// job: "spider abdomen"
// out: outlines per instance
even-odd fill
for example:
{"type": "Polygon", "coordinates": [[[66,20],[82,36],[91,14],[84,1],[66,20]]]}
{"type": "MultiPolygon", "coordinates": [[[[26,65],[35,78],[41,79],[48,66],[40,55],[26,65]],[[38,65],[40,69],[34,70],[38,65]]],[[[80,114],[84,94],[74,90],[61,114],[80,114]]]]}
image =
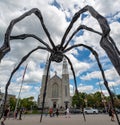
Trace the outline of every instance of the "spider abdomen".
{"type": "Polygon", "coordinates": [[[54,61],[59,63],[60,62],[63,60],[63,56],[62,52],[57,52],[59,51],[53,53],[52,52],[50,57],[51,61],[54,61]]]}

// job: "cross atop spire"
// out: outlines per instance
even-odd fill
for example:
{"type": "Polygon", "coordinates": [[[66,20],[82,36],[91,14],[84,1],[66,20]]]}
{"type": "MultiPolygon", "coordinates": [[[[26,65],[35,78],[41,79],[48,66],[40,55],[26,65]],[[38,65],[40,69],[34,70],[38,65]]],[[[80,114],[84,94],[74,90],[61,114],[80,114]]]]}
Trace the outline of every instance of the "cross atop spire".
{"type": "Polygon", "coordinates": [[[57,71],[55,71],[55,75],[57,75],[57,71]]]}

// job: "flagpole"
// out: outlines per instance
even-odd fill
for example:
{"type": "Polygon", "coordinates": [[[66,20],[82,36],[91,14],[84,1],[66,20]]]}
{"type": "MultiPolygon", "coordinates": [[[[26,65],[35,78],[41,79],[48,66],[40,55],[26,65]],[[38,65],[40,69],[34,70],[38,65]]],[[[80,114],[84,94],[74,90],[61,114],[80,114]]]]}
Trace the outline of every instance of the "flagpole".
{"type": "Polygon", "coordinates": [[[28,64],[27,64],[24,71],[21,84],[20,89],[17,100],[14,112],[15,113],[17,109],[18,105],[21,92],[22,88],[25,75],[28,64]]]}
{"type": "Polygon", "coordinates": [[[100,83],[100,80],[98,79],[100,89],[101,93],[101,98],[104,105],[104,109],[106,110],[106,102],[105,104],[106,101],[104,95],[102,91],[102,87],[100,83]]]}

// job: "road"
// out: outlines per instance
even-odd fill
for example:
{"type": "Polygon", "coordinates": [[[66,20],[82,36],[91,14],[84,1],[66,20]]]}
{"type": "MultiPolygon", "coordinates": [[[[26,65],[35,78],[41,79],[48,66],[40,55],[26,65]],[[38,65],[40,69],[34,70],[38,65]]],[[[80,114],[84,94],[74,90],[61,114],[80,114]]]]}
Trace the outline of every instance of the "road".
{"type": "MultiPolygon", "coordinates": [[[[13,120],[13,118],[8,119],[5,121],[5,125],[118,125],[117,120],[116,122],[116,118],[114,122],[110,121],[110,117],[106,114],[89,115],[86,115],[86,123],[84,120],[82,114],[78,114],[76,115],[70,115],[70,118],[67,118],[64,116],[55,117],[43,116],[42,122],[40,124],[39,120],[40,122],[40,115],[28,115],[22,116],[22,120],[13,120]]],[[[120,119],[120,114],[119,117],[120,119]]]]}

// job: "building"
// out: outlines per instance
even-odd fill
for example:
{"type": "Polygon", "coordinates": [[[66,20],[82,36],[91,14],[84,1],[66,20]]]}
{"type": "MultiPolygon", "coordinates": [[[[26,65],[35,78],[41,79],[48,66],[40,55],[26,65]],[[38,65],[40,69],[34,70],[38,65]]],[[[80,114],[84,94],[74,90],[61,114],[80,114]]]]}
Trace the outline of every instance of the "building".
{"type": "MultiPolygon", "coordinates": [[[[0,107],[2,105],[4,100],[4,96],[5,94],[1,92],[1,88],[0,90],[0,107]]],[[[9,94],[7,96],[6,104],[9,104],[10,98],[14,98],[15,100],[16,96],[15,95],[9,94]]]]}
{"type": "MultiPolygon", "coordinates": [[[[45,102],[45,108],[58,108],[62,107],[66,108],[71,105],[70,91],[69,82],[69,78],[68,67],[66,59],[63,60],[62,70],[62,74],[61,79],[57,74],[57,72],[55,72],[55,74],[51,79],[50,77],[50,73],[48,76],[47,88],[45,102]]],[[[48,62],[47,60],[45,67],[44,73],[42,77],[42,85],[40,91],[40,95],[38,97],[38,107],[41,108],[42,106],[43,97],[44,91],[45,81],[47,72],[48,62]]]]}

